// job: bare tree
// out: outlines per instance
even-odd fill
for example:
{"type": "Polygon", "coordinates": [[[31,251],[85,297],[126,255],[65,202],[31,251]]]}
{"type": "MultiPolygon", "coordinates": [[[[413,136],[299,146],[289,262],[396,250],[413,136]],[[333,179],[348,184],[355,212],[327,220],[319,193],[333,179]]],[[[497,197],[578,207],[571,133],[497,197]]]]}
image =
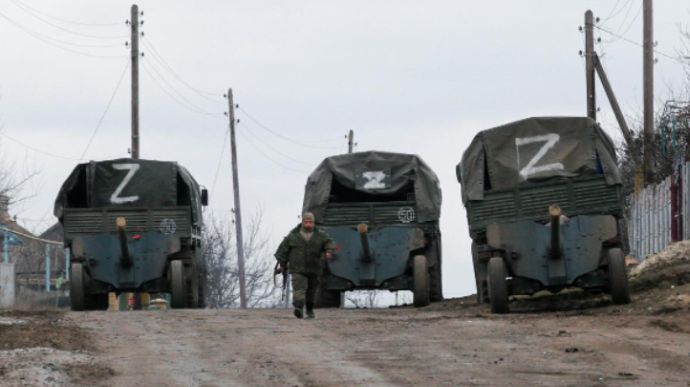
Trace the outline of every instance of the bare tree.
{"type": "MultiPolygon", "coordinates": [[[[233,308],[239,306],[239,279],[237,267],[236,248],[231,224],[218,218],[213,218],[209,220],[203,236],[204,242],[204,253],[207,265],[207,305],[212,308],[233,308]]],[[[273,260],[269,250],[268,239],[263,232],[263,214],[258,210],[249,223],[245,232],[244,250],[245,254],[245,276],[246,280],[247,304],[250,308],[265,307],[276,307],[280,302],[280,294],[273,281],[273,260]]]]}

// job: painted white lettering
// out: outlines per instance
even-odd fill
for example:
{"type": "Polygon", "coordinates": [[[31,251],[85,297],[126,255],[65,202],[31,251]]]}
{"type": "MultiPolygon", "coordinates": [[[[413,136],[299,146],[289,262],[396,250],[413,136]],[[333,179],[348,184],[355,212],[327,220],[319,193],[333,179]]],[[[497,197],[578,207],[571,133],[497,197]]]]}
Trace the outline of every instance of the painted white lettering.
{"type": "Polygon", "coordinates": [[[556,145],[560,138],[558,134],[551,133],[548,134],[530,137],[516,138],[515,140],[518,159],[518,168],[520,168],[520,146],[535,143],[543,142],[544,144],[530,160],[525,167],[519,170],[520,176],[525,180],[536,174],[544,172],[563,170],[564,168],[563,164],[558,162],[542,165],[536,165],[546,154],[546,153],[556,145]]]}
{"type": "Polygon", "coordinates": [[[386,175],[383,171],[368,171],[363,173],[362,175],[367,181],[363,186],[364,189],[386,189],[386,186],[384,182],[386,175]]]}
{"type": "Polygon", "coordinates": [[[124,189],[129,183],[140,167],[140,164],[128,163],[124,163],[122,164],[112,164],[113,169],[120,170],[128,170],[128,171],[124,178],[110,198],[111,203],[116,204],[120,204],[134,202],[140,199],[138,195],[123,197],[119,197],[124,189]]]}

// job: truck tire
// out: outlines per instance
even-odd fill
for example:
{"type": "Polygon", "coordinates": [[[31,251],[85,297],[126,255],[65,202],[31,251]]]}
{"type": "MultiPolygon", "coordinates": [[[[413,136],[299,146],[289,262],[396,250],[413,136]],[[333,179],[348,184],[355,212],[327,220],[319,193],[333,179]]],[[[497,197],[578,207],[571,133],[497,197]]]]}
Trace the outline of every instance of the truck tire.
{"type": "Polygon", "coordinates": [[[182,260],[173,260],[170,264],[170,275],[171,297],[171,307],[177,309],[186,307],[187,301],[187,286],[184,274],[184,266],[182,260]]]}
{"type": "Polygon", "coordinates": [[[624,256],[622,250],[619,248],[608,249],[608,262],[609,290],[614,304],[625,304],[630,303],[630,296],[624,256]]]}
{"type": "Polygon", "coordinates": [[[507,280],[506,282],[507,273],[505,263],[501,257],[492,257],[488,264],[488,290],[491,308],[491,312],[494,313],[500,314],[509,312],[508,301],[507,280]]]}
{"type": "Polygon", "coordinates": [[[418,255],[414,257],[413,266],[413,303],[415,307],[421,307],[429,305],[430,301],[429,271],[426,257],[422,255],[418,255]]]}
{"type": "Polygon", "coordinates": [[[86,280],[84,271],[81,263],[72,263],[70,270],[70,302],[71,310],[76,311],[80,311],[87,310],[88,295],[86,293],[86,280]]]}
{"type": "Polygon", "coordinates": [[[442,276],[441,263],[440,259],[437,259],[436,264],[431,268],[429,277],[430,283],[430,302],[436,302],[443,301],[442,280],[442,276]]]}

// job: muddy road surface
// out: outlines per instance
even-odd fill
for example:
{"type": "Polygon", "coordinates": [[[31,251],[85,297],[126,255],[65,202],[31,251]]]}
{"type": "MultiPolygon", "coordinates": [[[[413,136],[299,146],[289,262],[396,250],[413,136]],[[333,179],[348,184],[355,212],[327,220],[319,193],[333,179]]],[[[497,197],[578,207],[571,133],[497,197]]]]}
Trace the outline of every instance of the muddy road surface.
{"type": "Polygon", "coordinates": [[[490,315],[486,307],[477,307],[470,298],[451,300],[422,309],[406,308],[363,310],[342,309],[318,310],[316,320],[297,320],[286,310],[187,310],[116,312],[62,312],[16,315],[0,314],[0,385],[199,386],[406,386],[415,385],[466,386],[529,385],[560,386],[690,386],[690,309],[677,289],[670,289],[663,294],[638,298],[632,306],[612,306],[605,298],[577,297],[560,303],[557,311],[544,312],[543,307],[555,308],[550,299],[512,302],[519,312],[503,316],[490,315]],[[22,342],[15,337],[24,331],[31,338],[22,342]]]}
{"type": "Polygon", "coordinates": [[[477,306],[473,297],[449,300],[423,308],[361,309],[318,309],[316,320],[297,320],[289,310],[184,310],[113,312],[36,312],[0,311],[0,386],[417,386],[690,386],[690,241],[685,248],[666,255],[678,259],[654,260],[633,270],[631,286],[634,291],[631,305],[611,305],[608,296],[573,292],[512,299],[510,315],[491,315],[488,306],[477,306]]]}

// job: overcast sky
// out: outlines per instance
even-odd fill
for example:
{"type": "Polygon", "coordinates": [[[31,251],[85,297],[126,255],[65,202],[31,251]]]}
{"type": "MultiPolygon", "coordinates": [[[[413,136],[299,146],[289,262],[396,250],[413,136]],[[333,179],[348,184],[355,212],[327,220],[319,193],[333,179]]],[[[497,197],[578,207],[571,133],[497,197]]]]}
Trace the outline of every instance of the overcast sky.
{"type": "MultiPolygon", "coordinates": [[[[189,169],[212,193],[210,211],[227,219],[233,206],[224,94],[231,86],[239,106],[238,148],[243,215],[246,220],[261,207],[274,246],[298,220],[306,177],[325,156],[347,152],[345,133],[353,128],[358,150],[380,150],[418,154],[438,173],[444,197],[441,219],[444,255],[444,289],[447,297],[475,292],[466,219],[454,168],[473,136],[481,130],[528,116],[586,115],[584,61],[577,53],[583,49],[583,34],[578,31],[588,7],[601,19],[599,27],[623,36],[619,39],[598,29],[595,35],[603,40],[597,46],[623,110],[632,117],[642,114],[642,49],[634,43],[642,42],[642,0],[550,1],[315,1],[139,1],[144,16],[141,73],[141,158],[175,160],[189,169]]],[[[61,184],[81,157],[96,160],[127,156],[130,138],[130,82],[127,46],[130,3],[119,1],[48,1],[0,0],[0,120],[0,149],[5,163],[16,161],[21,168],[40,172],[23,194],[35,195],[11,210],[26,227],[39,232],[55,222],[51,205],[61,184]]],[[[655,66],[657,102],[663,103],[672,90],[680,92],[686,79],[682,66],[672,59],[682,47],[679,31],[690,23],[690,4],[685,0],[655,1],[654,20],[659,62],[655,66]]],[[[600,122],[612,137],[622,138],[599,85],[600,122]]]]}

